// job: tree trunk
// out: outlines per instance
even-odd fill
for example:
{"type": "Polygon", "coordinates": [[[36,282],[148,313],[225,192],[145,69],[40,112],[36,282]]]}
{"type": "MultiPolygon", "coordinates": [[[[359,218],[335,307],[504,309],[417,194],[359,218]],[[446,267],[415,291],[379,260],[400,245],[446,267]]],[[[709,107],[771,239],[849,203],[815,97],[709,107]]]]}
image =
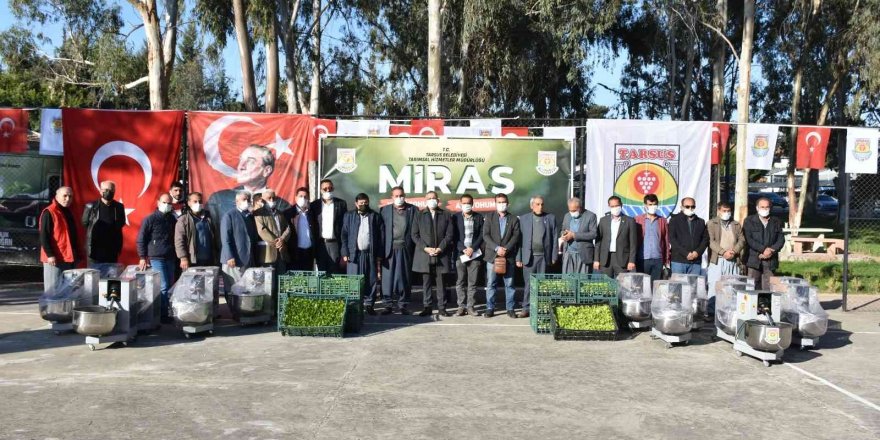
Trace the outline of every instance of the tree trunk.
{"type": "Polygon", "coordinates": [[[167,108],[167,80],[164,73],[164,60],[160,26],[157,9],[156,0],[128,0],[136,8],[142,19],[147,41],[150,106],[152,110],[161,110],[167,108]]]}
{"type": "Polygon", "coordinates": [[[279,65],[278,42],[277,28],[274,20],[269,21],[267,31],[267,41],[265,46],[267,63],[266,66],[266,92],[265,111],[268,113],[276,113],[278,110],[279,74],[279,65]]]}
{"type": "Polygon", "coordinates": [[[668,89],[667,98],[668,111],[670,119],[674,120],[676,115],[675,94],[675,87],[677,72],[677,66],[675,37],[676,29],[676,20],[669,11],[668,13],[669,21],[668,25],[669,27],[667,37],[667,76],[668,74],[667,85],[668,89]]]}
{"type": "Polygon", "coordinates": [[[750,84],[755,18],[755,0],[744,0],[742,45],[739,60],[739,87],[737,91],[737,109],[739,125],[737,131],[736,166],[736,179],[735,210],[737,219],[742,222],[748,213],[748,171],[746,167],[746,130],[749,117],[750,84]]]}
{"type": "Polygon", "coordinates": [[[312,0],[312,12],[313,26],[311,32],[312,41],[311,50],[311,57],[312,61],[311,72],[311,84],[309,112],[314,115],[319,113],[320,103],[320,99],[321,71],[320,67],[321,59],[321,54],[320,50],[321,46],[321,0],[312,0]]]}
{"type": "MultiPolygon", "coordinates": [[[[180,13],[178,0],[165,0],[164,4],[165,8],[165,21],[166,27],[163,39],[163,73],[166,84],[170,84],[173,72],[174,64],[176,57],[177,29],[180,13]]],[[[167,94],[168,88],[166,85],[165,90],[165,101],[168,102],[168,98],[167,94]]]]}
{"type": "Polygon", "coordinates": [[[285,75],[287,83],[285,95],[288,113],[301,113],[302,107],[298,98],[299,94],[296,71],[298,67],[298,45],[296,19],[298,16],[301,4],[301,0],[292,0],[292,6],[289,3],[291,0],[277,0],[280,18],[276,25],[276,29],[279,35],[285,58],[285,75]]]}
{"type": "Polygon", "coordinates": [[[427,74],[428,82],[428,110],[429,116],[435,117],[441,114],[440,104],[441,82],[441,18],[440,10],[441,8],[441,0],[428,0],[428,70],[427,74]]]}
{"type": "MultiPolygon", "coordinates": [[[[712,121],[722,121],[725,119],[724,114],[724,73],[726,48],[725,43],[720,36],[716,36],[713,49],[714,57],[712,71],[712,121]]],[[[726,29],[727,17],[727,0],[717,0],[716,5],[717,23],[721,32],[724,33],[726,29]]],[[[721,166],[719,163],[717,172],[715,174],[715,197],[716,203],[721,200],[721,166]]]]}
{"type": "Polygon", "coordinates": [[[693,38],[689,38],[688,41],[687,58],[684,65],[686,69],[683,87],[683,94],[680,112],[680,120],[689,120],[689,116],[690,102],[692,94],[693,73],[696,66],[694,66],[695,50],[696,43],[693,38]]]}
{"type": "MultiPolygon", "coordinates": [[[[798,202],[798,197],[795,190],[795,177],[797,154],[797,127],[792,127],[790,131],[790,147],[789,162],[786,175],[786,181],[789,204],[789,223],[792,228],[799,228],[800,209],[791,209],[793,205],[799,208],[803,205],[798,202]]],[[[799,122],[799,108],[802,91],[803,67],[802,63],[797,62],[792,88],[791,123],[796,126],[799,122]]],[[[806,180],[806,171],[802,179],[806,180]]]]}
{"type": "Polygon", "coordinates": [[[234,25],[236,37],[238,45],[242,76],[242,98],[246,111],[253,112],[259,111],[257,102],[254,73],[252,54],[252,47],[247,25],[247,19],[244,0],[232,0],[234,17],[234,25]]]}

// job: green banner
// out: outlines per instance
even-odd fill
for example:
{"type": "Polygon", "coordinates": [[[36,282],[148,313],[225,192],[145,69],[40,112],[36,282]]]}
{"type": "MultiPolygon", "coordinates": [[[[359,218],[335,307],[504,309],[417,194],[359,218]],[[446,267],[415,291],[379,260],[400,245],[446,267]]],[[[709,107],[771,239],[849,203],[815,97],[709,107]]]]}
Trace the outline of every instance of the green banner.
{"type": "Polygon", "coordinates": [[[333,180],[336,195],[352,204],[356,195],[362,192],[368,194],[373,208],[390,203],[390,192],[394,186],[403,186],[409,203],[424,207],[424,194],[432,190],[438,193],[442,206],[451,211],[459,211],[458,198],[466,192],[475,198],[474,210],[485,212],[495,210],[494,194],[505,193],[510,197],[510,212],[519,215],[529,211],[530,196],[541,195],[545,198],[544,210],[561,216],[567,209],[566,203],[571,191],[572,144],[567,140],[534,138],[431,138],[409,137],[329,137],[322,140],[321,155],[321,177],[333,180]]]}

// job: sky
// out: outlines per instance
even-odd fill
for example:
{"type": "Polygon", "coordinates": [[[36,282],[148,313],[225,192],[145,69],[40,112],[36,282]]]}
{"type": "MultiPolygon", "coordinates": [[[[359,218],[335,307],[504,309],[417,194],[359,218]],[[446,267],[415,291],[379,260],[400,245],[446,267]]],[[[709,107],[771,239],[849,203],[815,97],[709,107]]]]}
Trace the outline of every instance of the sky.
{"type": "MultiPolygon", "coordinates": [[[[619,57],[608,67],[596,66],[592,79],[594,88],[593,103],[613,108],[620,102],[616,94],[596,85],[598,82],[616,88],[619,83],[619,77],[623,69],[624,57],[619,57]]],[[[230,78],[232,87],[240,94],[241,74],[239,59],[233,38],[229,37],[227,46],[223,52],[226,74],[230,78]]],[[[108,2],[120,5],[123,19],[126,24],[123,29],[131,29],[142,22],[140,17],[129,3],[123,0],[108,0],[108,2]]],[[[9,5],[9,0],[0,0],[0,31],[6,30],[14,25],[16,21],[11,12],[9,5]]],[[[51,39],[55,45],[59,44],[62,38],[62,31],[59,25],[49,23],[40,31],[51,39]]],[[[130,35],[129,40],[131,47],[135,48],[142,47],[145,42],[143,29],[138,29],[130,35]]],[[[324,32],[331,37],[325,39],[324,45],[332,44],[332,29],[324,32]]],[[[43,48],[48,53],[52,53],[53,44],[43,48]]],[[[144,73],[146,76],[146,66],[144,66],[144,73]]],[[[132,78],[128,81],[132,81],[138,78],[132,78]]]]}

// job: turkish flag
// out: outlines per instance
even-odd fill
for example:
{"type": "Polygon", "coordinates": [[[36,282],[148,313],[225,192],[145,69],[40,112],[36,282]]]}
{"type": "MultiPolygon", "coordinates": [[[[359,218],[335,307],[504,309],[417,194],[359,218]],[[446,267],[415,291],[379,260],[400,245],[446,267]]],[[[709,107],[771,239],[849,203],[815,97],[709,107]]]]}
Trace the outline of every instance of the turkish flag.
{"type": "Polygon", "coordinates": [[[831,129],[820,127],[798,127],[797,145],[796,168],[802,169],[806,168],[813,169],[823,169],[825,166],[827,147],[829,141],[831,129]]]}
{"type": "Polygon", "coordinates": [[[389,135],[396,136],[407,136],[412,135],[412,126],[408,124],[391,124],[389,127],[389,135]]]}
{"type": "Polygon", "coordinates": [[[721,163],[721,159],[727,150],[727,147],[729,138],[730,124],[726,123],[713,123],[711,135],[711,164],[716,165],[721,163]]]}
{"type": "Polygon", "coordinates": [[[20,109],[0,109],[0,153],[22,153],[27,151],[28,115],[27,111],[20,109]]]}
{"type": "Polygon", "coordinates": [[[527,137],[529,134],[527,127],[502,127],[501,132],[503,137],[527,137]]]}
{"type": "Polygon", "coordinates": [[[411,134],[421,136],[440,136],[444,134],[444,121],[441,119],[417,119],[411,121],[411,134]]]}
{"type": "Polygon", "coordinates": [[[242,190],[259,193],[268,188],[274,189],[279,198],[278,209],[286,210],[295,199],[297,187],[308,187],[308,165],[310,161],[317,161],[318,137],[336,132],[335,120],[318,120],[308,115],[242,113],[189,112],[189,148],[190,190],[202,192],[208,210],[218,223],[222,219],[222,215],[235,207],[235,191],[242,190]]]}
{"type": "MultiPolygon", "coordinates": [[[[183,111],[117,111],[74,109],[63,109],[64,179],[65,183],[72,188],[75,199],[71,206],[75,218],[80,220],[86,203],[96,202],[100,197],[99,182],[110,179],[116,183],[116,200],[124,204],[127,225],[123,230],[123,247],[119,262],[125,264],[137,263],[136,240],[142,220],[156,210],[159,196],[169,190],[171,184],[178,176],[184,115],[183,111]]],[[[78,220],[80,236],[85,237],[81,224],[78,220]]]]}

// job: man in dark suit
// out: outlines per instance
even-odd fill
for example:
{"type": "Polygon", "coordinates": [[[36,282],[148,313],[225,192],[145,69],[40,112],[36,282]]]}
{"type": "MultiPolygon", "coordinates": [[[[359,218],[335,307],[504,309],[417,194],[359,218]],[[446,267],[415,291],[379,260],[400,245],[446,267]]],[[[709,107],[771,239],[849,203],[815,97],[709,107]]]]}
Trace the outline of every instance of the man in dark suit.
{"type": "Polygon", "coordinates": [[[770,289],[769,280],[773,275],[779,264],[779,258],[778,254],[785,243],[780,220],[770,216],[771,201],[762,197],[756,201],[756,209],[757,213],[746,217],[743,223],[743,230],[748,248],[746,263],[748,270],[748,276],[754,280],[756,289],[770,289]]]}
{"type": "Polygon", "coordinates": [[[495,293],[499,275],[495,272],[494,261],[496,257],[503,257],[505,261],[505,271],[502,276],[505,287],[507,316],[515,318],[514,310],[515,306],[514,269],[514,261],[521,241],[519,219],[515,216],[508,213],[508,197],[504,194],[497,194],[495,198],[496,212],[488,213],[485,219],[483,235],[487,270],[487,286],[486,290],[487,304],[484,316],[488,318],[494,317],[495,293]]]}
{"type": "Polygon", "coordinates": [[[522,309],[518,316],[520,318],[526,318],[530,316],[530,275],[546,273],[546,266],[556,264],[558,257],[557,240],[559,236],[555,216],[551,213],[544,213],[543,208],[544,200],[542,196],[536,195],[531,198],[530,203],[531,212],[519,217],[522,238],[522,242],[516,260],[517,267],[523,269],[523,275],[525,282],[522,309]]]}
{"type": "Polygon", "coordinates": [[[702,256],[708,247],[709,239],[707,228],[704,220],[698,217],[695,213],[696,204],[694,198],[686,197],[681,200],[681,210],[669,220],[668,229],[668,237],[670,245],[671,267],[671,273],[701,275],[701,268],[702,256]]]}
{"type": "Polygon", "coordinates": [[[309,192],[307,188],[299,187],[296,193],[296,204],[284,212],[283,218],[286,219],[286,225],[289,229],[285,249],[289,251],[290,270],[311,271],[315,269],[315,249],[319,234],[318,220],[311,210],[309,202],[309,192]]]}
{"type": "Polygon", "coordinates": [[[635,270],[638,239],[638,226],[632,218],[622,214],[622,200],[617,196],[612,196],[608,199],[609,213],[599,221],[596,242],[597,251],[593,266],[595,271],[602,270],[603,273],[612,278],[616,278],[619,273],[635,270]]]}
{"type": "Polygon", "coordinates": [[[413,261],[413,271],[423,273],[423,301],[424,309],[418,316],[429,316],[432,312],[432,296],[431,289],[436,282],[438,316],[448,316],[446,305],[444,275],[450,272],[450,252],[452,248],[453,236],[453,225],[451,217],[448,212],[439,208],[439,199],[436,192],[431,191],[426,194],[426,209],[416,215],[412,230],[412,236],[416,249],[413,261]]]}
{"type": "Polygon", "coordinates": [[[562,273],[575,273],[588,274],[591,270],[591,264],[594,260],[594,240],[597,234],[597,217],[593,212],[583,209],[581,199],[572,197],[568,202],[569,211],[564,217],[562,225],[562,273]]]}
{"type": "Polygon", "coordinates": [[[325,179],[320,182],[321,198],[311,203],[310,209],[311,213],[317,221],[318,232],[314,245],[318,269],[325,272],[338,274],[343,272],[341,264],[340,245],[343,218],[347,211],[347,205],[345,201],[332,195],[334,188],[332,180],[325,179]]]}
{"type": "Polygon", "coordinates": [[[344,263],[347,264],[347,274],[352,275],[363,275],[367,292],[364,299],[365,311],[371,315],[375,315],[374,306],[378,290],[379,264],[384,254],[384,228],[382,220],[379,214],[370,208],[368,195],[361,193],[356,196],[355,203],[356,209],[346,213],[342,223],[340,252],[344,263]]]}
{"type": "Polygon", "coordinates": [[[220,234],[221,240],[221,258],[224,286],[224,292],[227,301],[227,305],[231,304],[229,294],[233,285],[241,279],[246,269],[256,265],[255,249],[258,238],[254,216],[252,214],[251,194],[246,191],[241,191],[235,196],[236,208],[227,212],[222,218],[220,234]]]}
{"type": "Polygon", "coordinates": [[[380,213],[384,226],[384,257],[382,263],[382,273],[381,278],[382,292],[386,308],[380,313],[386,315],[392,313],[395,293],[397,297],[397,307],[400,313],[406,315],[410,313],[406,307],[410,297],[412,284],[410,276],[415,248],[415,244],[412,237],[412,225],[418,212],[417,207],[405,201],[405,194],[402,187],[394,187],[391,193],[392,203],[381,208],[380,213]]]}
{"type": "Polygon", "coordinates": [[[468,194],[464,194],[459,199],[461,211],[453,215],[455,235],[456,249],[454,260],[457,275],[456,288],[458,303],[457,316],[464,316],[466,307],[468,315],[474,316],[478,315],[475,309],[476,284],[480,268],[484,263],[482,256],[483,239],[482,235],[483,227],[483,216],[473,211],[473,197],[468,194]]]}

